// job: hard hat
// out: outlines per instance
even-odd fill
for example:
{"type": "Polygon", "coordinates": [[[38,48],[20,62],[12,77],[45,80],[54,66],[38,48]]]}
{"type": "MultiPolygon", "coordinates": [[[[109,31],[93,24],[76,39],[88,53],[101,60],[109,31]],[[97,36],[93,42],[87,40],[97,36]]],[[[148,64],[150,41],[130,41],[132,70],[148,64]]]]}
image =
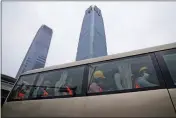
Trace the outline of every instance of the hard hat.
{"type": "Polygon", "coordinates": [[[105,77],[102,71],[98,70],[100,71],[96,71],[94,74],[94,78],[105,78],[105,77]]]}
{"type": "Polygon", "coordinates": [[[142,71],[149,69],[148,68],[144,66],[145,67],[141,67],[139,71],[139,73],[142,71]]]}

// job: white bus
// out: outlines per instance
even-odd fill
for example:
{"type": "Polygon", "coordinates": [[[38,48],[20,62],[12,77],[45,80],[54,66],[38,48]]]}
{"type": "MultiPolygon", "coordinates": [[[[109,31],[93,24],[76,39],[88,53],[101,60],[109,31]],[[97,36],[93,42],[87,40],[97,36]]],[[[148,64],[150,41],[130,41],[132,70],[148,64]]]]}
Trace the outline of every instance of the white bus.
{"type": "Polygon", "coordinates": [[[49,67],[28,71],[21,75],[8,96],[2,108],[2,117],[68,117],[176,117],[176,43],[163,45],[134,51],[130,52],[112,55],[96,58],[79,61],[62,65],[49,67]]]}

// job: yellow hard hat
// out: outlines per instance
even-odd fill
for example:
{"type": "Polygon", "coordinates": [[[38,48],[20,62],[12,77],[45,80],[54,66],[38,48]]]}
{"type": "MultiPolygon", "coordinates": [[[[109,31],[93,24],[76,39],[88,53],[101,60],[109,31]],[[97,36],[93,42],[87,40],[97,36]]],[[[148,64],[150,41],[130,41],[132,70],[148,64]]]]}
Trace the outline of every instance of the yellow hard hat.
{"type": "Polygon", "coordinates": [[[102,71],[99,70],[94,73],[94,78],[105,78],[105,77],[102,71]]]}
{"type": "Polygon", "coordinates": [[[148,68],[144,66],[145,67],[141,67],[139,71],[139,73],[144,70],[147,70],[148,68]]]}

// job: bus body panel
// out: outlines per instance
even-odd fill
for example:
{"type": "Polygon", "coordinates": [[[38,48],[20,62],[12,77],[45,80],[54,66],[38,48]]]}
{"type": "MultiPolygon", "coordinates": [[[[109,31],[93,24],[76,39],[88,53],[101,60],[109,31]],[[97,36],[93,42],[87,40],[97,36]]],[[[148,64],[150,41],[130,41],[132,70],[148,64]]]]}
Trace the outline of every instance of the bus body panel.
{"type": "Polygon", "coordinates": [[[176,117],[176,115],[168,93],[167,89],[162,89],[158,90],[153,90],[138,92],[131,93],[127,93],[111,95],[96,96],[92,96],[87,98],[86,107],[86,111],[85,116],[96,117],[94,116],[101,117],[117,117],[115,116],[122,117],[176,117]]]}
{"type": "Polygon", "coordinates": [[[174,89],[169,89],[170,94],[175,108],[176,110],[176,88],[172,88],[174,89]]]}
{"type": "Polygon", "coordinates": [[[172,104],[168,93],[167,89],[160,89],[158,90],[154,90],[134,92],[114,94],[101,95],[81,97],[63,98],[54,99],[34,100],[24,101],[8,102],[4,104],[2,112],[2,116],[5,117],[116,117],[170,117],[176,117],[176,115],[172,104]]]}
{"type": "Polygon", "coordinates": [[[18,101],[12,102],[8,102],[3,106],[2,115],[4,117],[49,117],[54,117],[59,116],[57,117],[72,116],[82,116],[84,115],[80,113],[83,113],[85,102],[85,98],[83,97],[74,97],[70,98],[60,98],[52,99],[34,100],[18,101]]]}

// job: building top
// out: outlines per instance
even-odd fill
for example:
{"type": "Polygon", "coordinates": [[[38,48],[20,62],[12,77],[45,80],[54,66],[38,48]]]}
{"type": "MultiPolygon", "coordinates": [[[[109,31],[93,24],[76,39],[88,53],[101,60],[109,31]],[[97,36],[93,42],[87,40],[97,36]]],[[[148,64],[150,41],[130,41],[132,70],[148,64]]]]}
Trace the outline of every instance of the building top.
{"type": "Polygon", "coordinates": [[[41,29],[43,29],[48,33],[52,34],[53,32],[53,30],[49,27],[44,24],[40,27],[39,31],[41,29]]]}
{"type": "Polygon", "coordinates": [[[101,11],[96,5],[92,5],[84,12],[89,13],[91,13],[91,11],[95,11],[99,16],[101,15],[101,11]]]}

